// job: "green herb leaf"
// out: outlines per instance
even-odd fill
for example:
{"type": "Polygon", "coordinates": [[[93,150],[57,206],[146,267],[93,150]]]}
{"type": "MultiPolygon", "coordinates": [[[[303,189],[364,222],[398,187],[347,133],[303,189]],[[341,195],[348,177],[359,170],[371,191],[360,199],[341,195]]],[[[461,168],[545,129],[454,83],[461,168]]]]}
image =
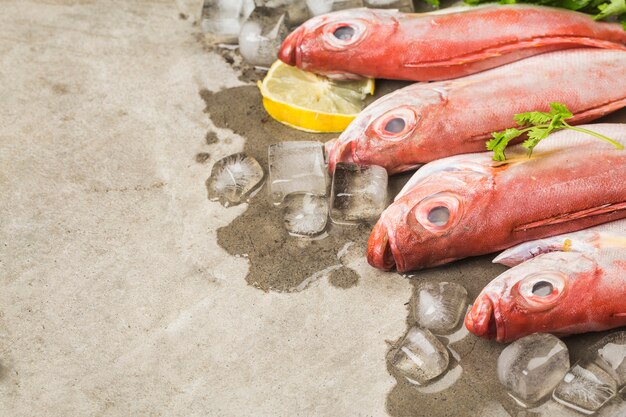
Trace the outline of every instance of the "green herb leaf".
{"type": "Polygon", "coordinates": [[[486,142],[487,149],[494,151],[493,159],[497,161],[502,161],[506,160],[505,152],[504,152],[510,141],[522,135],[524,132],[521,131],[515,128],[509,128],[502,132],[496,132],[492,133],[493,139],[486,142]]]}
{"type": "Polygon", "coordinates": [[[542,127],[536,126],[531,128],[528,132],[528,138],[521,145],[528,150],[528,157],[532,156],[532,152],[539,142],[547,137],[551,133],[556,129],[549,127],[542,127]]]}
{"type": "Polygon", "coordinates": [[[598,9],[601,11],[593,18],[597,20],[603,19],[610,16],[620,15],[626,12],[626,0],[611,0],[610,3],[604,3],[598,6],[598,9]]]}
{"type": "Polygon", "coordinates": [[[514,115],[514,119],[523,129],[511,128],[504,130],[506,131],[492,133],[493,138],[486,143],[487,149],[494,152],[493,160],[498,161],[506,161],[505,150],[510,141],[526,133],[528,138],[521,145],[527,149],[528,157],[532,156],[533,151],[540,141],[542,141],[555,131],[563,129],[571,129],[591,135],[610,143],[618,149],[624,149],[623,145],[616,141],[598,133],[583,128],[571,126],[564,121],[573,117],[572,112],[562,103],[555,102],[550,104],[551,111],[547,112],[533,111],[514,115]]]}
{"type": "MultiPolygon", "coordinates": [[[[426,2],[435,8],[439,8],[440,6],[440,0],[425,0],[426,2]]],[[[473,4],[475,5],[479,4],[480,0],[473,0],[477,2],[475,3],[473,4]]],[[[470,4],[469,2],[468,4],[470,4]]]]}
{"type": "Polygon", "coordinates": [[[529,112],[517,114],[514,117],[515,122],[519,125],[523,126],[528,125],[532,125],[549,123],[552,119],[552,115],[547,112],[542,112],[537,111],[533,112],[529,112]]]}

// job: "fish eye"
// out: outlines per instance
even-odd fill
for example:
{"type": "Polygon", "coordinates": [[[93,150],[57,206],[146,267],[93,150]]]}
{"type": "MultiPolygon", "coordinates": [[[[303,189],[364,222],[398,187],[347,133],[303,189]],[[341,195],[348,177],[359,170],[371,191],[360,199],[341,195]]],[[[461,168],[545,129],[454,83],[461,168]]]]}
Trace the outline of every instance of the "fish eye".
{"type": "Polygon", "coordinates": [[[522,302],[529,308],[536,311],[546,310],[550,308],[566,293],[567,287],[567,277],[562,273],[558,271],[545,271],[531,274],[526,277],[519,282],[518,291],[522,298],[522,302]]]}
{"type": "Polygon", "coordinates": [[[334,37],[338,39],[344,41],[352,39],[355,33],[355,29],[353,27],[349,26],[345,25],[347,26],[340,26],[335,29],[333,33],[334,37]]]}
{"type": "Polygon", "coordinates": [[[461,209],[461,204],[458,198],[454,195],[450,193],[441,193],[426,198],[419,203],[413,210],[413,217],[419,224],[423,228],[435,234],[441,234],[446,232],[456,225],[462,216],[461,209]]]}
{"type": "Polygon", "coordinates": [[[545,297],[551,294],[554,288],[552,284],[553,283],[551,283],[547,281],[537,281],[533,286],[531,292],[535,295],[541,297],[545,297]]]}
{"type": "Polygon", "coordinates": [[[366,37],[368,27],[366,23],[357,19],[338,22],[332,22],[325,25],[322,30],[322,37],[324,46],[331,51],[342,51],[359,43],[366,37]]]}
{"type": "Polygon", "coordinates": [[[373,131],[373,136],[377,137],[383,140],[390,141],[400,141],[410,136],[411,134],[419,125],[421,118],[412,107],[407,106],[403,106],[391,110],[374,120],[370,126],[373,131]]]}
{"type": "Polygon", "coordinates": [[[399,133],[403,131],[406,125],[406,123],[403,118],[397,117],[388,121],[384,128],[384,130],[390,133],[399,133]]]}
{"type": "Polygon", "coordinates": [[[433,208],[429,211],[427,215],[427,219],[433,224],[437,226],[444,226],[448,223],[450,216],[450,211],[448,207],[444,206],[438,206],[433,208]]]}

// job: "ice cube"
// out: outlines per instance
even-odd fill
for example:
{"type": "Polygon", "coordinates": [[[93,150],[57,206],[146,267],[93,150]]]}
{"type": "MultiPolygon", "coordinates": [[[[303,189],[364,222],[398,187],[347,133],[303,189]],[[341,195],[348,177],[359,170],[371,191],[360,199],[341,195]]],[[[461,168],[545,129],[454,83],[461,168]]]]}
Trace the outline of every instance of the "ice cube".
{"type": "Polygon", "coordinates": [[[617,394],[617,384],[610,375],[594,363],[590,361],[584,361],[573,366],[566,374],[554,390],[553,395],[554,400],[573,409],[586,414],[593,414],[617,394]]]}
{"type": "Polygon", "coordinates": [[[327,192],[327,172],[324,161],[323,147],[320,142],[304,141],[287,141],[270,145],[268,153],[270,184],[270,198],[275,205],[281,204],[286,196],[293,194],[306,193],[314,195],[325,196],[327,192]]]}
{"type": "Polygon", "coordinates": [[[245,20],[252,12],[255,6],[254,0],[204,0],[202,12],[201,25],[203,32],[211,34],[216,41],[227,43],[236,43],[242,24],[245,20]]]}
{"type": "Polygon", "coordinates": [[[256,2],[257,6],[260,6],[285,10],[288,14],[289,25],[298,25],[307,20],[310,16],[310,14],[305,0],[257,0],[256,2]]]}
{"type": "Polygon", "coordinates": [[[325,230],[328,216],[328,199],[324,196],[319,196],[308,194],[295,194],[286,197],[285,201],[284,214],[285,227],[289,234],[296,236],[312,237],[320,234],[325,230]]]}
{"type": "Polygon", "coordinates": [[[211,201],[219,201],[223,206],[236,205],[244,202],[245,198],[260,186],[264,177],[264,171],[258,162],[253,158],[243,153],[236,153],[221,159],[214,164],[210,176],[206,182],[208,192],[208,196],[211,201]]]}
{"type": "Polygon", "coordinates": [[[537,403],[551,392],[567,372],[570,366],[568,350],[565,344],[553,335],[547,334],[533,334],[513,342],[503,350],[498,359],[497,368],[498,378],[512,396],[525,406],[530,406],[537,403]]]}
{"type": "Polygon", "coordinates": [[[414,12],[414,6],[412,0],[363,0],[363,6],[370,8],[396,9],[402,12],[410,13],[414,12]]]}
{"type": "Polygon", "coordinates": [[[605,337],[595,344],[591,350],[595,363],[603,369],[617,381],[618,387],[626,386],[626,331],[619,331],[605,337]]]}
{"type": "Polygon", "coordinates": [[[248,18],[243,25],[239,37],[239,41],[240,53],[247,62],[253,65],[264,66],[269,67],[277,58],[278,51],[282,42],[288,34],[287,19],[287,13],[279,10],[267,7],[257,7],[248,18]]]}
{"type": "Polygon", "coordinates": [[[422,281],[417,284],[415,291],[415,303],[414,316],[417,322],[420,327],[429,329],[433,332],[439,334],[444,334],[449,333],[456,328],[467,309],[467,292],[464,287],[456,283],[444,282],[428,282],[422,281]]]}
{"type": "Polygon", "coordinates": [[[379,166],[371,166],[363,167],[350,163],[337,163],[332,181],[331,198],[331,210],[330,217],[334,223],[343,224],[352,224],[365,221],[376,221],[387,204],[387,188],[388,178],[386,170],[379,166]]]}
{"type": "Polygon", "coordinates": [[[401,342],[398,348],[391,350],[388,355],[388,359],[392,366],[403,376],[413,383],[422,385],[444,373],[448,367],[449,361],[449,353],[443,344],[428,330],[414,326],[407,333],[401,342]]]}
{"type": "Polygon", "coordinates": [[[314,16],[340,10],[363,7],[363,0],[307,0],[306,3],[308,7],[310,13],[314,16]]]}

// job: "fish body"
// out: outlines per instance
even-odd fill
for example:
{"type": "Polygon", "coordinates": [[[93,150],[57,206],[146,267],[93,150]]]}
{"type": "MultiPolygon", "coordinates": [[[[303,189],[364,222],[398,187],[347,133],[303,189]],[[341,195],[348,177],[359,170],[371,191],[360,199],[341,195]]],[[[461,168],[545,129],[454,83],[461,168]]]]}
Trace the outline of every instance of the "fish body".
{"type": "Polygon", "coordinates": [[[485,150],[485,141],[490,138],[491,133],[515,126],[514,114],[537,110],[548,111],[550,102],[565,103],[575,116],[568,123],[582,123],[590,121],[626,105],[626,52],[585,48],[547,53],[457,80],[428,83],[417,83],[398,90],[379,99],[362,111],[337,140],[326,143],[331,173],[337,162],[353,162],[363,165],[377,165],[385,167],[391,174],[413,169],[422,164],[447,156],[485,150]]]}
{"type": "Polygon", "coordinates": [[[625,49],[626,33],[619,24],[594,21],[591,16],[561,9],[527,5],[487,5],[468,8],[451,8],[431,13],[409,14],[391,10],[354,9],[327,14],[310,19],[289,35],[282,44],[278,57],[287,64],[337,79],[352,79],[362,77],[423,81],[444,80],[468,75],[545,52],[575,47],[592,47],[612,49],[625,49]]]}
{"type": "Polygon", "coordinates": [[[626,325],[626,219],[614,222],[589,229],[527,243],[507,250],[494,261],[514,266],[490,282],[479,295],[466,317],[466,327],[476,335],[501,342],[509,342],[535,332],[550,333],[562,336],[571,334],[606,330],[626,325]]]}
{"type": "MultiPolygon", "coordinates": [[[[520,146],[511,148],[508,159],[505,163],[492,161],[490,153],[459,155],[432,162],[419,169],[388,208],[382,213],[369,238],[367,258],[371,265],[384,270],[395,268],[401,272],[440,265],[462,258],[490,253],[524,242],[578,230],[626,217],[626,151],[618,150],[606,143],[583,133],[564,130],[551,135],[537,146],[532,157],[528,158],[520,146]]],[[[626,124],[595,124],[588,128],[626,144],[626,124]]]]}

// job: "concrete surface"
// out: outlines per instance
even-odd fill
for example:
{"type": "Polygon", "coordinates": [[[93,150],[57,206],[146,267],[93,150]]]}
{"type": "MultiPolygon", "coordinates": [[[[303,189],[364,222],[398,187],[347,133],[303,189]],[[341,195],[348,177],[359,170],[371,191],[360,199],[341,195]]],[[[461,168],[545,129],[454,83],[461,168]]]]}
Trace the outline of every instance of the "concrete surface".
{"type": "MultiPolygon", "coordinates": [[[[412,319],[406,315],[413,285],[406,277],[378,272],[367,266],[354,231],[346,234],[355,244],[345,251],[345,242],[299,243],[275,241],[271,250],[247,257],[248,249],[265,245],[263,206],[242,205],[229,208],[208,201],[204,183],[215,160],[246,148],[261,160],[268,141],[302,137],[263,116],[259,96],[249,77],[232,69],[241,65],[227,54],[211,52],[198,38],[198,27],[193,25],[196,1],[3,0],[0,16],[0,371],[0,416],[444,416],[507,416],[493,367],[502,345],[469,337],[454,345],[462,359],[463,375],[450,389],[434,394],[422,393],[391,375],[385,360],[390,344],[401,338],[412,319]],[[276,270],[255,260],[270,257],[290,252],[276,270]],[[288,264],[315,250],[302,269],[288,264]],[[238,246],[237,236],[248,239],[238,246]]],[[[473,297],[498,271],[485,257],[423,272],[419,277],[462,282],[473,297]]],[[[567,339],[573,359],[600,334],[567,339]]],[[[626,111],[612,120],[626,120],[626,111]]]]}
{"type": "Polygon", "coordinates": [[[180,17],[176,3],[168,1],[35,1],[3,0],[0,26],[1,137],[0,144],[0,416],[152,416],[385,415],[385,396],[395,381],[385,368],[386,339],[397,339],[403,332],[410,285],[400,278],[382,283],[372,274],[363,276],[358,287],[348,292],[320,280],[300,294],[265,293],[246,284],[247,260],[228,255],[216,243],[216,231],[247,209],[244,205],[228,209],[207,201],[204,183],[213,160],[243,148],[243,139],[224,129],[217,129],[218,136],[230,138],[211,147],[212,158],[205,165],[194,162],[194,155],[207,150],[205,135],[212,127],[204,112],[200,89],[215,91],[241,83],[222,57],[204,51],[194,36],[198,30],[180,17]]]}

